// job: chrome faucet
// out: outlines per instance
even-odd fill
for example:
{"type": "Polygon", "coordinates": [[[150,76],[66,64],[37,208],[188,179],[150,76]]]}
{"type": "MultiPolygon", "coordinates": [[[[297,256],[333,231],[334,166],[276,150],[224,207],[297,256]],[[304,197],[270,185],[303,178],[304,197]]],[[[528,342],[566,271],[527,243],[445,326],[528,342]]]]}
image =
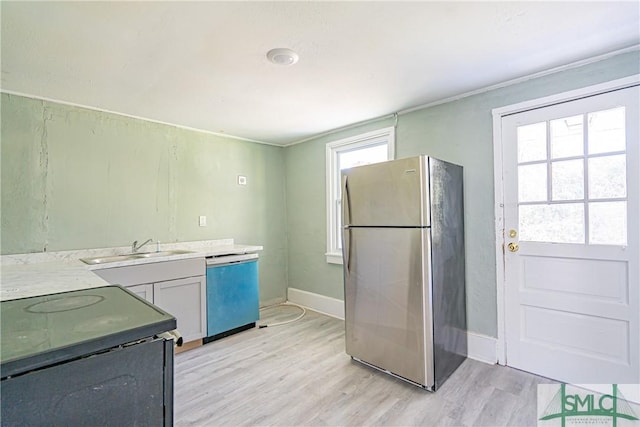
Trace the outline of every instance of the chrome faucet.
{"type": "Polygon", "coordinates": [[[144,246],[149,243],[153,241],[152,237],[143,243],[139,245],[137,240],[132,243],[132,253],[136,253],[137,252],[144,246]]]}

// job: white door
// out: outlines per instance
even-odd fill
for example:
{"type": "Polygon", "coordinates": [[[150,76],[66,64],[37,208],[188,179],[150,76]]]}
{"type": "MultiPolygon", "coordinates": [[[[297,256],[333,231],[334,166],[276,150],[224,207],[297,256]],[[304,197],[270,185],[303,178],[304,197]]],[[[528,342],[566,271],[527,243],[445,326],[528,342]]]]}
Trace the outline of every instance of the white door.
{"type": "Polygon", "coordinates": [[[506,363],[510,366],[569,383],[640,383],[639,355],[640,281],[639,223],[640,175],[639,144],[640,92],[638,86],[502,117],[503,150],[505,311],[506,363]]]}

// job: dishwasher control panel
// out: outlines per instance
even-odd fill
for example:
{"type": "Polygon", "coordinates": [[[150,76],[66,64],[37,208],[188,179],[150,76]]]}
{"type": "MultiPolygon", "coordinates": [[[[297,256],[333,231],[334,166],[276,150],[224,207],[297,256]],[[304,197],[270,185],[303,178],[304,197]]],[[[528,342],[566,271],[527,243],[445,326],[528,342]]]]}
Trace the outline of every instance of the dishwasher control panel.
{"type": "Polygon", "coordinates": [[[206,257],[206,265],[214,265],[234,263],[257,259],[259,255],[256,253],[249,253],[245,254],[237,254],[216,256],[212,256],[206,257]]]}

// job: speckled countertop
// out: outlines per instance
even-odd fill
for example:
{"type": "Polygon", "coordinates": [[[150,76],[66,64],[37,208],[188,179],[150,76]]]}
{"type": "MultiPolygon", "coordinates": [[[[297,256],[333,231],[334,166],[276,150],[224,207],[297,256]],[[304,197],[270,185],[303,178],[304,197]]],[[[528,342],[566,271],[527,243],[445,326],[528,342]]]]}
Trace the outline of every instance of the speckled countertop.
{"type": "MultiPolygon", "coordinates": [[[[162,244],[158,246],[161,251],[174,250],[188,250],[193,252],[148,258],[140,258],[94,265],[88,265],[82,262],[80,258],[100,257],[127,254],[131,252],[131,247],[105,248],[55,252],[9,255],[0,257],[1,264],[0,275],[0,300],[5,300],[104,286],[109,284],[92,272],[92,270],[140,264],[154,263],[172,260],[257,252],[262,250],[263,246],[242,245],[234,243],[233,239],[216,240],[162,244]]],[[[156,249],[156,244],[152,244],[144,248],[152,251],[156,249]]]]}

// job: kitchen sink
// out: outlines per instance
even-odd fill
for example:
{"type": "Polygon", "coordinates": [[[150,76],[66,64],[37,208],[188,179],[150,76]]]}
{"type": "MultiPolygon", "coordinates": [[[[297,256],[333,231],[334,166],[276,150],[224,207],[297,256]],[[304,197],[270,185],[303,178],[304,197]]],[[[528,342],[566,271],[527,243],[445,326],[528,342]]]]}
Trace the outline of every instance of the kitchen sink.
{"type": "Polygon", "coordinates": [[[90,265],[102,264],[116,262],[120,262],[130,260],[159,257],[192,253],[194,251],[182,250],[168,250],[164,251],[141,253],[134,253],[119,255],[85,258],[79,259],[83,262],[90,265]]]}
{"type": "Polygon", "coordinates": [[[132,259],[137,259],[137,257],[133,255],[116,255],[112,256],[108,256],[88,258],[84,258],[80,259],[82,261],[87,264],[92,265],[107,263],[124,261],[132,259]]]}
{"type": "Polygon", "coordinates": [[[182,254],[193,253],[193,251],[185,250],[169,250],[167,251],[150,252],[144,253],[139,253],[129,255],[138,258],[148,258],[164,256],[178,255],[182,254]]]}

